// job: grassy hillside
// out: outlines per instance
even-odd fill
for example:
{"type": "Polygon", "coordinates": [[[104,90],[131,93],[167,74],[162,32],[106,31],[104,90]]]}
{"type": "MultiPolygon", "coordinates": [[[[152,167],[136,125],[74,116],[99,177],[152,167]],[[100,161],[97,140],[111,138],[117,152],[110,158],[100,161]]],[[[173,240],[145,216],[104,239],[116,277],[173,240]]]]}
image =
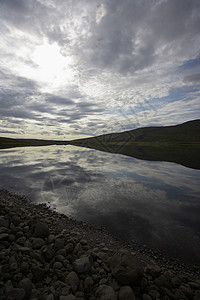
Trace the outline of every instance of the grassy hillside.
{"type": "Polygon", "coordinates": [[[92,138],[82,139],[71,141],[70,143],[74,145],[91,148],[103,151],[122,154],[140,159],[156,161],[165,161],[178,163],[191,168],[200,169],[200,120],[194,120],[176,126],[158,127],[149,127],[118,133],[103,135],[92,138]]]}
{"type": "Polygon", "coordinates": [[[144,145],[149,143],[154,144],[160,143],[165,144],[188,144],[195,143],[200,144],[200,120],[193,120],[195,121],[190,121],[179,125],[162,127],[146,127],[128,131],[120,133],[115,133],[107,134],[85,139],[74,140],[73,143],[79,142],[88,143],[117,143],[117,144],[121,143],[125,144],[136,143],[141,144],[139,143],[144,143],[144,145]]]}

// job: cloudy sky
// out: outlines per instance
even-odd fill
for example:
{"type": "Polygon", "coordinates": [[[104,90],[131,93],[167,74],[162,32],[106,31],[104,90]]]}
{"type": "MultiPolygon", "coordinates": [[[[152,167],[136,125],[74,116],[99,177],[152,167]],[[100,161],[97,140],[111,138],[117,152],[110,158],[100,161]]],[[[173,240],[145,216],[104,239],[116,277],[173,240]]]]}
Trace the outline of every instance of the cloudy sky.
{"type": "Polygon", "coordinates": [[[0,0],[0,136],[66,139],[77,138],[105,133],[129,130],[138,127],[153,125],[171,125],[180,123],[190,120],[200,118],[200,0],[64,0],[0,0]]]}

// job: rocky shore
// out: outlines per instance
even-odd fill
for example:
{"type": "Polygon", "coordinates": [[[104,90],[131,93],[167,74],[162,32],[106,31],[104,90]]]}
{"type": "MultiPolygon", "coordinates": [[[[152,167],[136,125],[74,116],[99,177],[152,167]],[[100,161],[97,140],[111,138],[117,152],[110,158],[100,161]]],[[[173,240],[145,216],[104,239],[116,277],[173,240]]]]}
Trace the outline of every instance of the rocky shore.
{"type": "Polygon", "coordinates": [[[82,300],[86,299],[93,300],[132,300],[136,299],[149,300],[189,299],[194,300],[200,300],[200,281],[198,273],[199,269],[193,270],[185,269],[179,266],[171,264],[161,257],[157,262],[136,247],[125,245],[110,235],[98,229],[93,228],[86,224],[72,220],[62,214],[57,213],[49,208],[44,204],[33,205],[23,196],[15,195],[0,189],[0,300],[42,299],[47,300],[70,300],[77,299],[82,300]]]}

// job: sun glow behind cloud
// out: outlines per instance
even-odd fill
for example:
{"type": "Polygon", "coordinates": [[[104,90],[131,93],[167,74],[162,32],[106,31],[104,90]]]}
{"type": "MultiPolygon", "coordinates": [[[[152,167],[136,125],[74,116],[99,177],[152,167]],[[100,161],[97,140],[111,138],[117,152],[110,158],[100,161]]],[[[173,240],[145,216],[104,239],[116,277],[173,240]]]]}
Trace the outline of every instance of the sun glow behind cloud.
{"type": "Polygon", "coordinates": [[[37,64],[37,68],[34,71],[33,75],[33,79],[36,79],[41,82],[47,84],[49,89],[49,84],[52,88],[56,88],[62,84],[67,81],[72,81],[74,76],[74,72],[72,68],[73,58],[68,56],[69,57],[64,57],[60,52],[60,47],[55,43],[49,45],[46,41],[44,44],[37,47],[34,52],[32,58],[33,62],[37,64]]]}
{"type": "Polygon", "coordinates": [[[73,1],[68,0],[34,1],[21,0],[17,2],[9,0],[0,2],[0,27],[1,37],[0,60],[0,89],[0,134],[5,135],[14,134],[23,136],[61,138],[68,134],[81,136],[98,134],[131,129],[139,126],[175,124],[200,117],[199,97],[200,51],[200,2],[193,0],[176,1],[172,0],[161,1],[157,0],[126,1],[102,1],[101,4],[96,0],[89,2],[85,0],[73,1]]]}

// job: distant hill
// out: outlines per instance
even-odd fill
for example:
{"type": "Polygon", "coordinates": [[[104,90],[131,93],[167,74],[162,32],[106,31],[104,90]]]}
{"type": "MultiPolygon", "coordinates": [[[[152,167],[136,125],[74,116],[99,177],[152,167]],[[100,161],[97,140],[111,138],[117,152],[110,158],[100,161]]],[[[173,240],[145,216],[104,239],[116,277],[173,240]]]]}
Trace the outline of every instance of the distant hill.
{"type": "Polygon", "coordinates": [[[172,126],[146,127],[136,129],[119,133],[112,133],[84,139],[79,139],[70,141],[74,143],[78,142],[88,143],[92,142],[115,143],[125,142],[126,143],[171,143],[169,144],[178,143],[200,143],[200,119],[197,120],[189,121],[182,124],[172,126]]]}
{"type": "Polygon", "coordinates": [[[44,146],[53,145],[58,144],[56,145],[64,144],[68,144],[68,142],[66,141],[57,141],[49,140],[31,139],[18,139],[10,138],[0,137],[0,149],[11,148],[16,147],[20,147],[37,146],[44,146]]]}
{"type": "Polygon", "coordinates": [[[119,133],[115,133],[97,136],[91,138],[75,140],[70,142],[72,145],[85,147],[108,152],[121,154],[145,160],[174,162],[182,165],[196,169],[200,169],[200,120],[195,120],[193,121],[189,121],[179,125],[162,127],[146,127],[119,133]]]}

